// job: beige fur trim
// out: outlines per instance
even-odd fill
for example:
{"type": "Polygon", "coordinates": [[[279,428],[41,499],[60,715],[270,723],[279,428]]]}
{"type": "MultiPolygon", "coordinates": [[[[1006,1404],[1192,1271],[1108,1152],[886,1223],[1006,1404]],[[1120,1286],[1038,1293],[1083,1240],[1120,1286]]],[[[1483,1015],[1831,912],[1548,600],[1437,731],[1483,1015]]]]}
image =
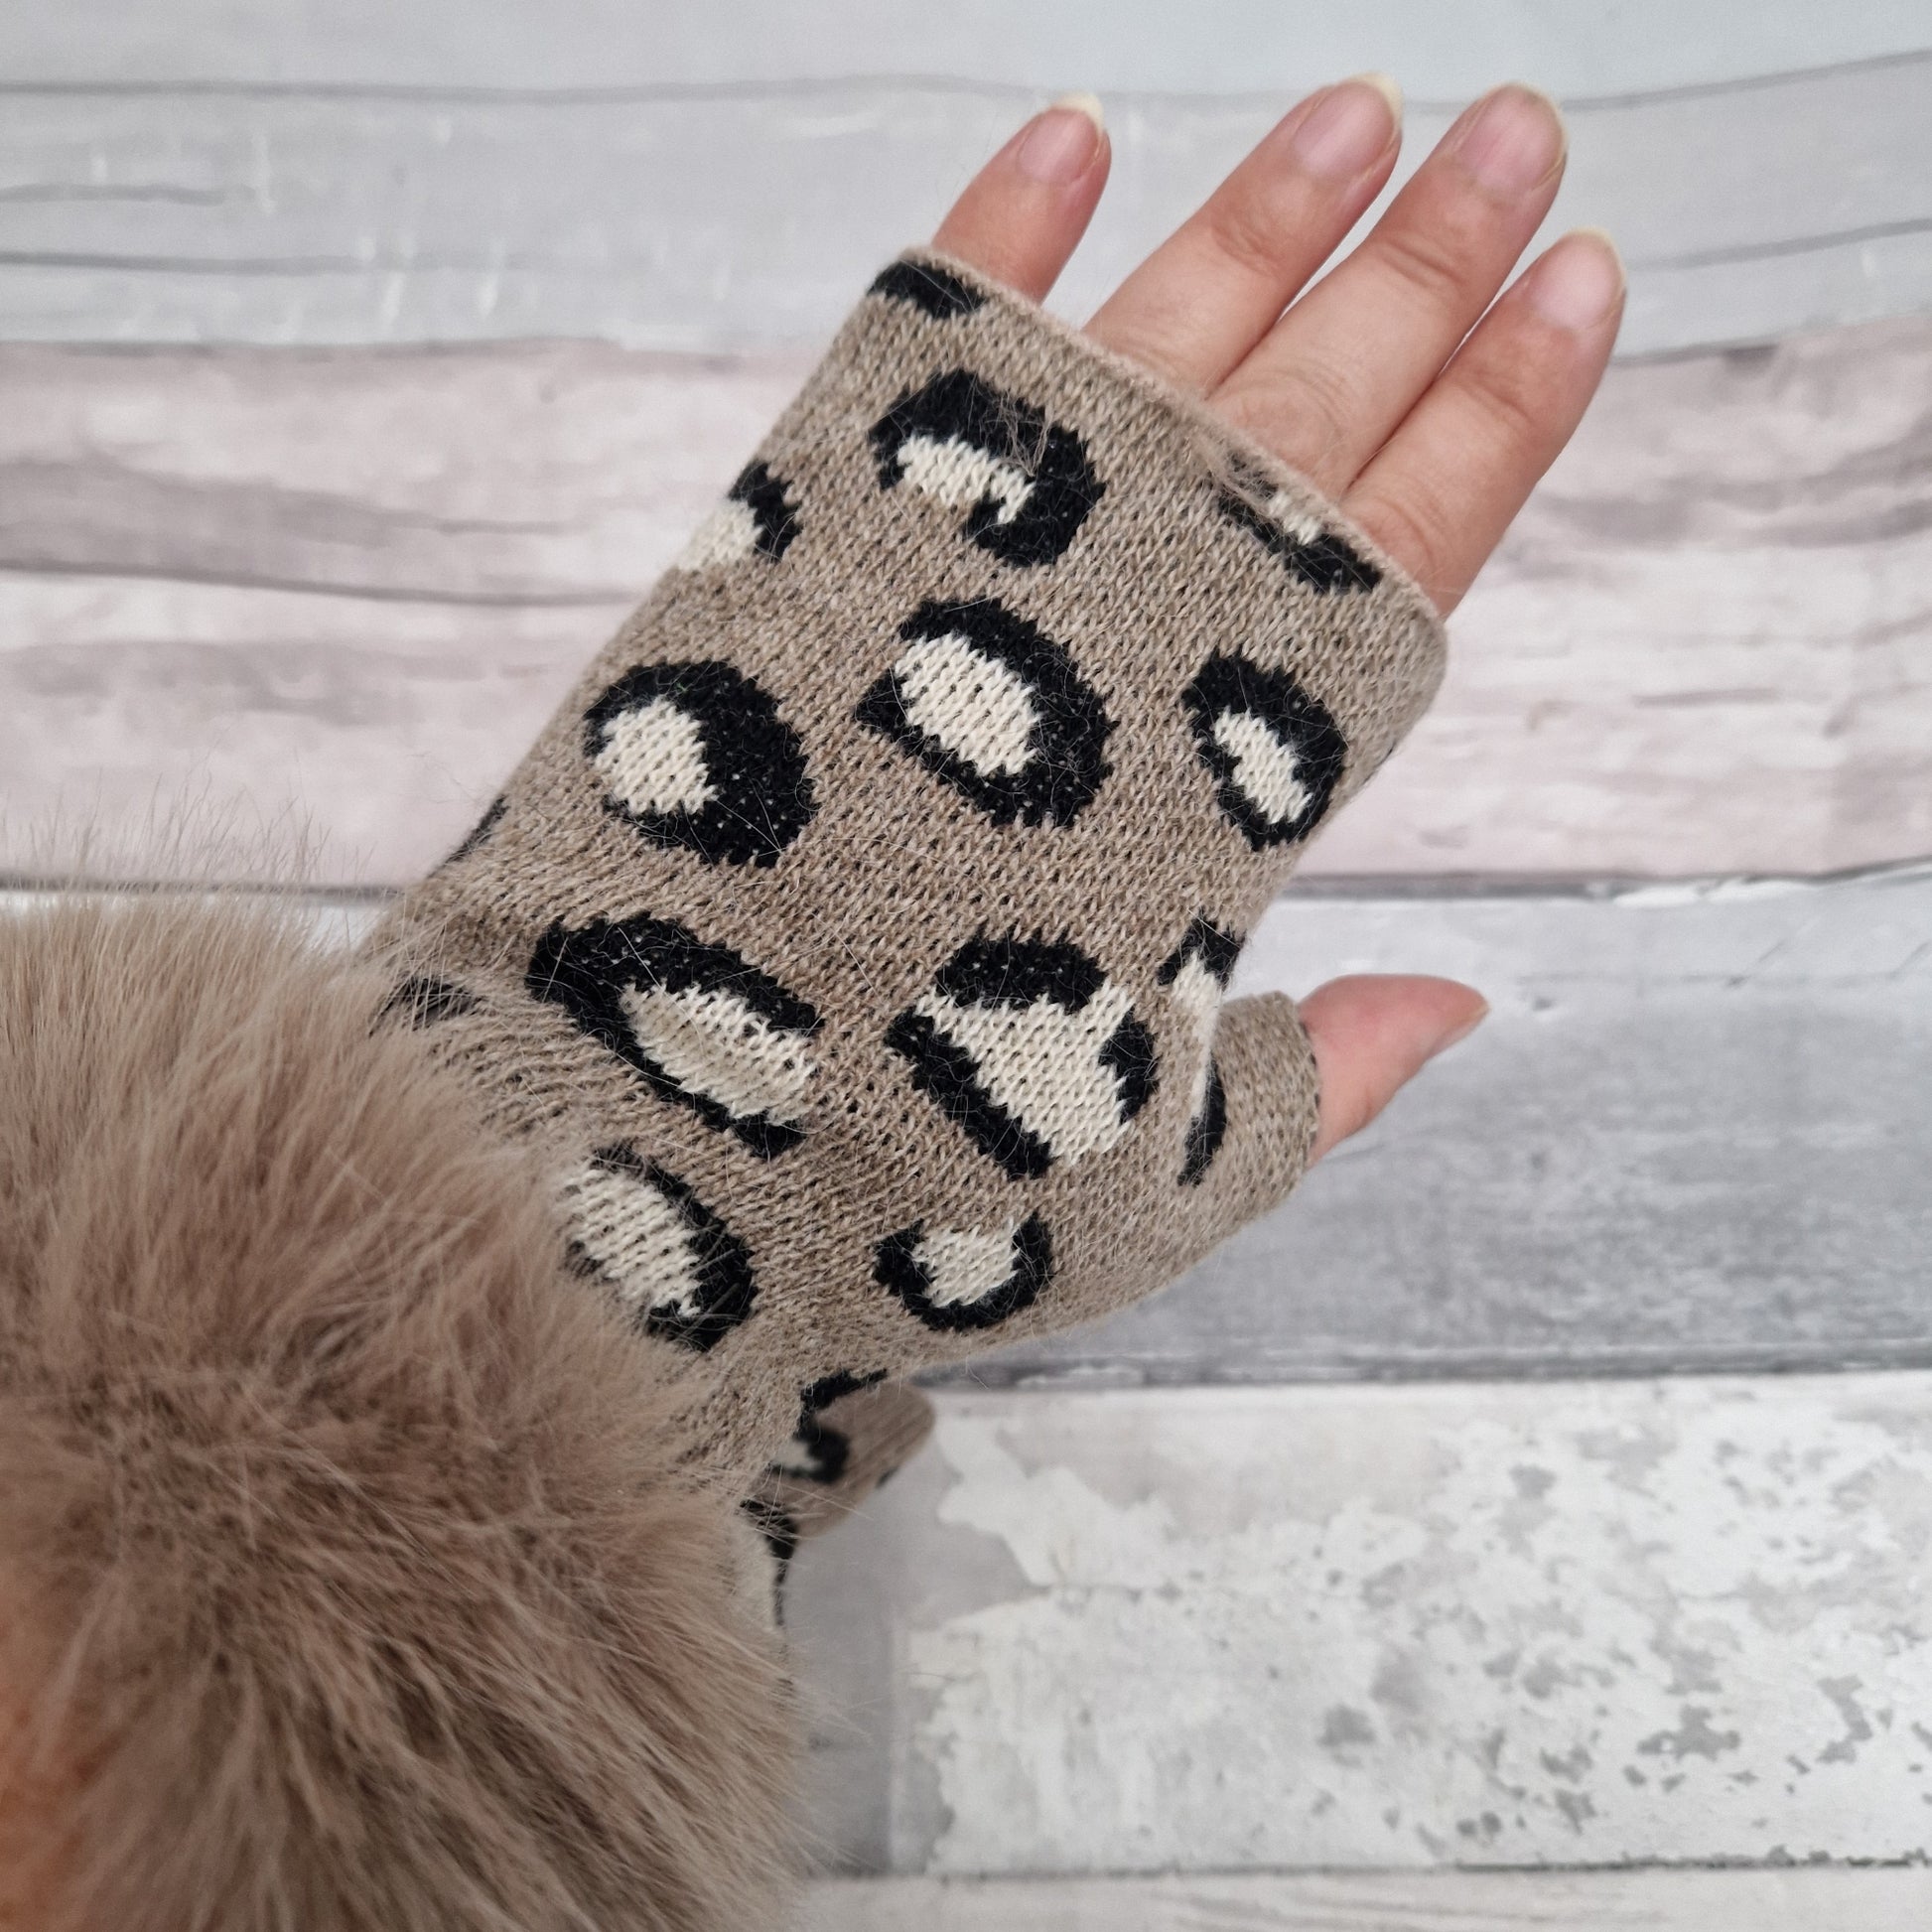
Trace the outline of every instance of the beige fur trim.
{"type": "Polygon", "coordinates": [[[684,1425],[659,1350],[629,1331],[608,1299],[564,1272],[543,1178],[482,1131],[464,1083],[434,1066],[403,1018],[372,1026],[390,989],[366,970],[320,958],[256,915],[133,900],[0,922],[0,1922],[61,1932],[735,1932],[780,1920],[793,1722],[773,1636],[760,1626],[734,1501],[680,1474],[684,1425]]]}

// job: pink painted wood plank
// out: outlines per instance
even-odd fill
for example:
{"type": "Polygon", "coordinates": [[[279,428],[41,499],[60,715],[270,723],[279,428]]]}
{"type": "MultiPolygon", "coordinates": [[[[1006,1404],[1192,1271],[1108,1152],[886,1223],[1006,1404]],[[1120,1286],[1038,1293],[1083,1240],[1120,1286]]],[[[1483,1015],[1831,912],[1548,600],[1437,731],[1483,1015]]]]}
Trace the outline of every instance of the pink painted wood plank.
{"type": "MultiPolygon", "coordinates": [[[[186,800],[234,829],[308,827],[328,881],[378,884],[408,879],[457,838],[574,675],[728,481],[803,371],[799,360],[662,356],[586,345],[403,351],[0,351],[0,869],[34,870],[52,817],[134,822],[186,800]]],[[[1439,705],[1404,751],[1310,855],[1309,871],[1332,874],[1639,874],[1830,870],[1932,851],[1932,319],[1910,319],[1795,339],[1779,347],[1624,365],[1453,623],[1454,661],[1439,705]]]]}

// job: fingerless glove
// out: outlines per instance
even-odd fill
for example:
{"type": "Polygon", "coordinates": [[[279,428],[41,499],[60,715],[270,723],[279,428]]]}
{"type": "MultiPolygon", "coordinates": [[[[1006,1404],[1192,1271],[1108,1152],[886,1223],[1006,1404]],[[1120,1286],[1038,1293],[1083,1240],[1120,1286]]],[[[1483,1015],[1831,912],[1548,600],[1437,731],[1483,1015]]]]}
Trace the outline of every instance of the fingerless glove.
{"type": "Polygon", "coordinates": [[[702,1391],[692,1454],[751,1483],[774,1458],[796,1472],[822,1410],[887,1377],[1094,1316],[1152,1291],[1295,1185],[1315,1131],[1316,1071],[1291,1001],[1224,998],[1243,939],[1312,834],[1390,754],[1439,682],[1444,633],[1424,594],[1309,486],[1162,385],[952,261],[911,253],[880,275],[810,381],[653,594],[591,667],[472,836],[387,918],[375,941],[404,1013],[478,1083],[502,1129],[543,1143],[582,1284],[684,1356],[702,1391]]]}

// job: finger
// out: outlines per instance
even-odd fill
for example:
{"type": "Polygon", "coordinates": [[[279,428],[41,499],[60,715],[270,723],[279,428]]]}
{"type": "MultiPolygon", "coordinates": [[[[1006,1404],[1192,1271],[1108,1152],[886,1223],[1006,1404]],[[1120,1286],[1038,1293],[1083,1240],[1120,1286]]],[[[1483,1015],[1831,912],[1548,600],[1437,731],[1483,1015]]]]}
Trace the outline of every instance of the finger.
{"type": "Polygon", "coordinates": [[[1087,325],[1093,339],[1191,391],[1203,392],[1220,382],[1272,326],[1379,193],[1395,164],[1400,138],[1401,92],[1385,75],[1363,74],[1319,91],[1295,107],[1244,160],[1193,215],[1134,271],[1087,325]]]}
{"type": "Polygon", "coordinates": [[[1357,482],[1345,500],[1349,512],[1420,582],[1445,616],[1460,600],[1536,483],[1575,430],[1604,371],[1622,314],[1625,281],[1613,243],[1598,231],[1583,230],[1564,237],[1501,299],[1357,482]]]}
{"type": "Polygon", "coordinates": [[[1560,183],[1565,147],[1561,118],[1547,97],[1514,84],[1497,90],[1465,112],[1395,200],[1361,246],[1294,307],[1212,395],[1213,406],[1333,496],[1342,493],[1437,375],[1499,289],[1551,206],[1560,183]]]}
{"type": "Polygon", "coordinates": [[[1067,95],[1021,128],[968,185],[935,233],[933,246],[1035,301],[1044,299],[1085,229],[1107,179],[1111,156],[1099,101],[1089,94],[1067,95]]]}
{"type": "Polygon", "coordinates": [[[1300,1013],[1311,1046],[1320,1081],[1319,1112],[1310,1165],[1370,1123],[1426,1062],[1471,1033],[1489,1011],[1480,994],[1456,981],[1422,976],[1358,975],[1327,982],[1301,1002],[1300,1013]]]}

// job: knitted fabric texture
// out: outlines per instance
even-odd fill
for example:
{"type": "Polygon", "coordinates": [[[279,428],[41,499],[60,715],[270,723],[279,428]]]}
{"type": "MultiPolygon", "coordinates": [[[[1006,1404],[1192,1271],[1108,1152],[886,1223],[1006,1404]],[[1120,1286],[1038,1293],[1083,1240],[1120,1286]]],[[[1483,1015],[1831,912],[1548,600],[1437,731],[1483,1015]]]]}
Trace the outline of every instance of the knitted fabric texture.
{"type": "Polygon", "coordinates": [[[397,978],[399,1008],[481,1083],[502,1128],[544,1140],[584,1283],[684,1355],[704,1388],[696,1455],[746,1475],[797,1455],[819,1410],[891,1375],[1090,1318],[1154,1290],[1293,1187],[1316,1122],[1315,1065],[1288,999],[1224,1000],[1240,945],[1311,834],[1380,764],[1423,711],[1442,673],[1443,628],[1423,593],[1312,488],[1179,397],[955,262],[915,253],[885,270],[726,500],[581,682],[470,839],[390,916],[374,944],[397,978]]]}

